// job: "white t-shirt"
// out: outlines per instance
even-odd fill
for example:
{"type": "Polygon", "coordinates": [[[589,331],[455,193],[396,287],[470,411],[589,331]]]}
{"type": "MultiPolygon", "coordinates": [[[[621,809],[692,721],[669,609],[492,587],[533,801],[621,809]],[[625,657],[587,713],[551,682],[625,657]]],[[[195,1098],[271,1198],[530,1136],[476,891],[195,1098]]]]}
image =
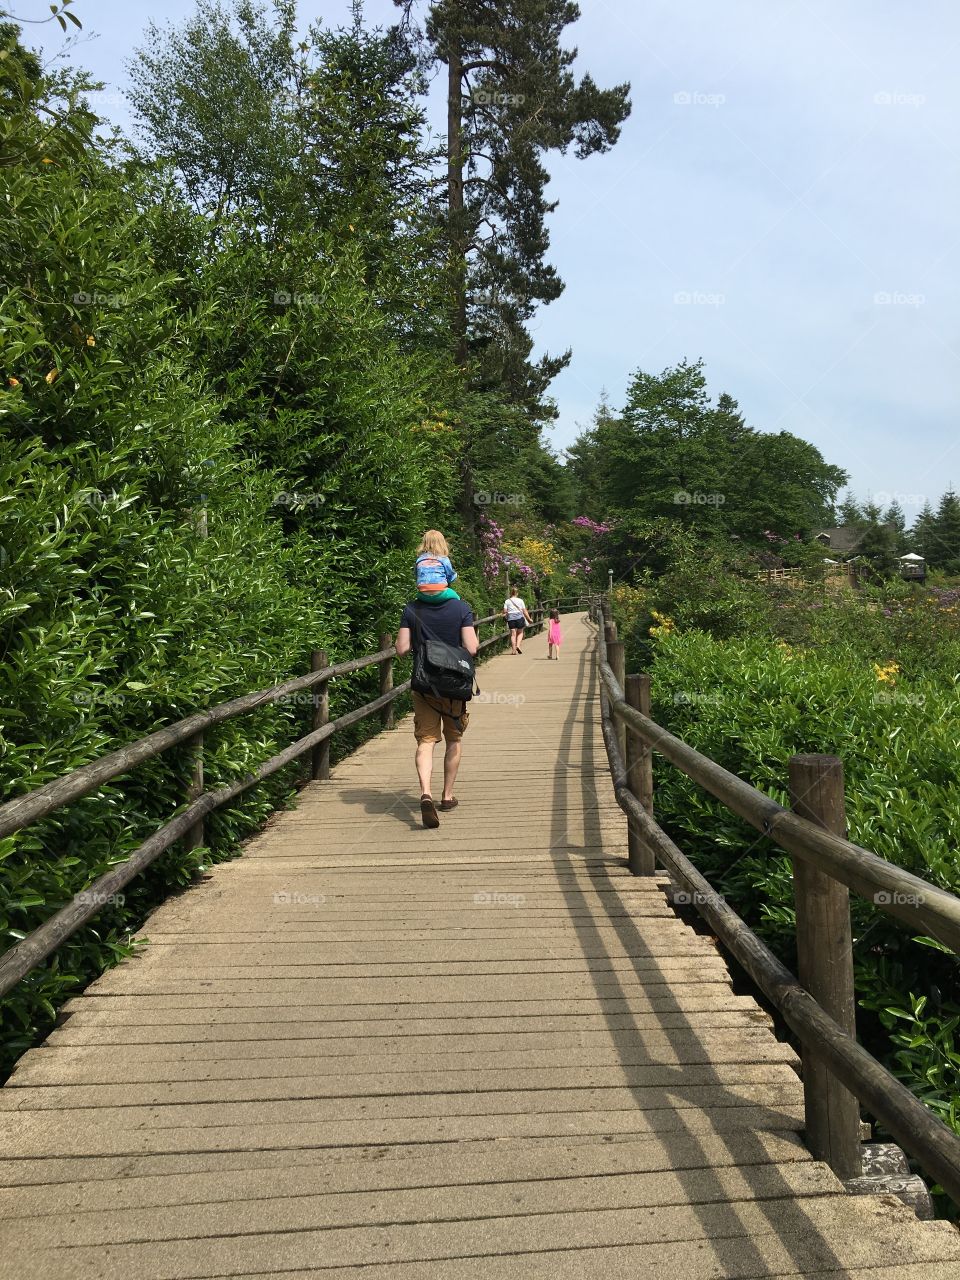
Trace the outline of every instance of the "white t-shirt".
{"type": "Polygon", "coordinates": [[[522,598],[514,596],[506,600],[504,606],[508,619],[524,617],[525,603],[522,598]]]}

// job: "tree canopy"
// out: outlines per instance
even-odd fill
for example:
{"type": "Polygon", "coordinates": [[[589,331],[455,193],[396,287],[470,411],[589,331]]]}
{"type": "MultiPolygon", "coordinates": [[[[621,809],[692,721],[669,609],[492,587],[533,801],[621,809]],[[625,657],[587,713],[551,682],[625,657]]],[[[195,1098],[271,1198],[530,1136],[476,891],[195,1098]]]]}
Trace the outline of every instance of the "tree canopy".
{"type": "Polygon", "coordinates": [[[781,537],[808,538],[817,528],[830,522],[833,502],[846,477],[840,469],[826,462],[814,446],[787,432],[766,433],[747,426],[735,399],[725,392],[711,401],[702,362],[683,361],[655,375],[638,369],[631,380],[623,410],[617,415],[604,400],[591,427],[584,431],[570,451],[570,465],[582,506],[589,502],[595,515],[611,518],[670,519],[705,536],[732,538],[757,546],[772,532],[781,537]]]}

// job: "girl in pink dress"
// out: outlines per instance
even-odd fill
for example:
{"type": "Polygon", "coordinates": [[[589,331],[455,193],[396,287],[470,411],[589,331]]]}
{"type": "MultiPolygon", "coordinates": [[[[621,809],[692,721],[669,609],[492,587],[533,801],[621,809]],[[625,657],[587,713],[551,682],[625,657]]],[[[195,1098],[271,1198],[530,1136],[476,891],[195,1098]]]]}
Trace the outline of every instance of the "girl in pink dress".
{"type": "Polygon", "coordinates": [[[548,633],[548,660],[553,659],[559,660],[559,648],[562,642],[562,634],[560,626],[559,615],[559,611],[555,609],[550,612],[550,619],[548,633]]]}

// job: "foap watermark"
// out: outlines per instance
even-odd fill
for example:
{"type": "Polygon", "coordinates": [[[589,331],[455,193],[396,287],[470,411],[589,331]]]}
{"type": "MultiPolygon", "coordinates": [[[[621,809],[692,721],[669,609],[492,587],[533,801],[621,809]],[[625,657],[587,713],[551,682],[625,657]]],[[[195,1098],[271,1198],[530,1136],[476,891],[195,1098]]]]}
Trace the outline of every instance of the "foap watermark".
{"type": "Polygon", "coordinates": [[[109,894],[93,890],[83,890],[76,896],[79,904],[101,907],[109,905],[116,906],[123,906],[126,900],[124,895],[120,893],[113,893],[109,894]]]}
{"type": "Polygon", "coordinates": [[[481,891],[474,894],[472,900],[475,905],[505,905],[515,908],[526,902],[526,896],[522,894],[490,890],[492,891],[481,891]]]}
{"type": "Polygon", "coordinates": [[[918,308],[925,304],[925,295],[921,293],[911,293],[893,290],[895,291],[876,291],[873,296],[873,303],[877,306],[900,306],[918,308]]]}
{"type": "Polygon", "coordinates": [[[526,701],[525,695],[518,693],[508,693],[486,690],[476,695],[473,700],[474,703],[485,703],[521,707],[526,701]]]}
{"type": "Polygon", "coordinates": [[[897,504],[901,506],[922,507],[928,499],[928,495],[895,491],[880,491],[873,496],[873,500],[877,505],[886,506],[897,504]]]}
{"type": "Polygon", "coordinates": [[[285,92],[275,95],[273,101],[280,110],[293,111],[308,109],[316,109],[322,106],[322,100],[320,96],[305,88],[298,92],[285,92]]]}
{"type": "Polygon", "coordinates": [[[126,105],[126,100],[122,94],[104,91],[91,91],[88,95],[89,100],[92,107],[95,111],[102,108],[117,107],[122,107],[126,105]]]}
{"type": "Polygon", "coordinates": [[[296,507],[316,507],[322,505],[326,500],[325,495],[317,492],[297,491],[282,491],[273,496],[271,506],[296,507]]]}
{"type": "Polygon", "coordinates": [[[673,893],[672,898],[675,905],[700,907],[706,905],[715,907],[723,905],[726,901],[723,895],[712,892],[705,893],[698,891],[677,890],[673,893]]]}
{"type": "Polygon", "coordinates": [[[721,695],[717,693],[703,693],[692,691],[676,691],[672,700],[675,705],[688,705],[692,706],[701,705],[713,706],[720,705],[722,701],[721,695]]]}
{"type": "Polygon", "coordinates": [[[91,707],[95,705],[118,708],[128,701],[131,695],[105,689],[90,688],[75,691],[72,695],[72,700],[75,705],[91,707]]]}
{"type": "Polygon", "coordinates": [[[94,305],[111,309],[121,309],[125,304],[125,298],[123,294],[113,293],[90,292],[82,290],[74,293],[71,297],[73,304],[79,306],[94,305]]]}
{"type": "Polygon", "coordinates": [[[910,894],[899,891],[879,891],[873,895],[874,904],[885,906],[896,906],[900,905],[913,906],[919,906],[924,904],[927,898],[923,893],[910,894]]]}
{"type": "Polygon", "coordinates": [[[894,688],[892,689],[881,689],[876,691],[873,696],[873,705],[893,705],[912,706],[923,708],[926,704],[926,698],[924,694],[894,688]]]}
{"type": "Polygon", "coordinates": [[[526,96],[522,94],[508,93],[494,90],[476,89],[470,92],[470,100],[478,105],[521,106],[526,100],[526,96]]]}
{"type": "Polygon", "coordinates": [[[316,691],[302,690],[280,695],[274,699],[274,706],[315,706],[320,696],[316,691]]]}
{"type": "Polygon", "coordinates": [[[80,500],[83,505],[97,508],[103,508],[119,501],[119,494],[115,491],[106,492],[101,490],[89,490],[83,492],[80,497],[80,500]]]}
{"type": "Polygon", "coordinates": [[[724,293],[693,290],[678,290],[673,293],[673,305],[708,306],[719,307],[725,304],[726,299],[724,293]]]}
{"type": "Polygon", "coordinates": [[[925,94],[906,92],[898,90],[882,90],[875,93],[873,99],[873,105],[905,107],[916,109],[925,104],[928,98],[925,94]]]}
{"type": "Polygon", "coordinates": [[[275,905],[324,905],[327,897],[323,894],[309,894],[297,891],[281,890],[273,893],[272,900],[275,905]]]}
{"type": "Polygon", "coordinates": [[[318,305],[320,301],[320,296],[313,293],[299,293],[280,290],[273,293],[273,305],[278,306],[288,306],[301,307],[318,305]]]}
{"type": "Polygon", "coordinates": [[[705,493],[698,491],[677,490],[673,495],[672,502],[677,505],[697,505],[720,506],[725,504],[725,493],[705,493]]]}
{"type": "Polygon", "coordinates": [[[726,95],[721,93],[709,93],[701,91],[684,90],[673,93],[673,101],[675,105],[694,106],[705,106],[713,108],[717,108],[725,104],[727,100],[726,95]]]}
{"type": "Polygon", "coordinates": [[[508,494],[497,491],[491,491],[481,490],[474,493],[474,503],[481,506],[496,505],[510,505],[519,506],[526,500],[523,494],[508,494]]]}

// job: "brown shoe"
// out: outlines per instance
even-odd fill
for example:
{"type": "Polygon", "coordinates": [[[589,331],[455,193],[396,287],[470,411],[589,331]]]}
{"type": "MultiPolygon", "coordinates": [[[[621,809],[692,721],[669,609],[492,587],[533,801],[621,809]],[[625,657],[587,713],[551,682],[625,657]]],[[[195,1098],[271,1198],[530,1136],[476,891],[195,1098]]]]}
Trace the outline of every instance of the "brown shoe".
{"type": "Polygon", "coordinates": [[[438,828],[440,824],[435,804],[431,796],[424,794],[420,800],[421,814],[424,827],[430,829],[438,828]]]}
{"type": "Polygon", "coordinates": [[[451,798],[449,799],[442,799],[439,807],[441,811],[446,811],[451,810],[457,807],[459,802],[456,798],[451,798]]]}

